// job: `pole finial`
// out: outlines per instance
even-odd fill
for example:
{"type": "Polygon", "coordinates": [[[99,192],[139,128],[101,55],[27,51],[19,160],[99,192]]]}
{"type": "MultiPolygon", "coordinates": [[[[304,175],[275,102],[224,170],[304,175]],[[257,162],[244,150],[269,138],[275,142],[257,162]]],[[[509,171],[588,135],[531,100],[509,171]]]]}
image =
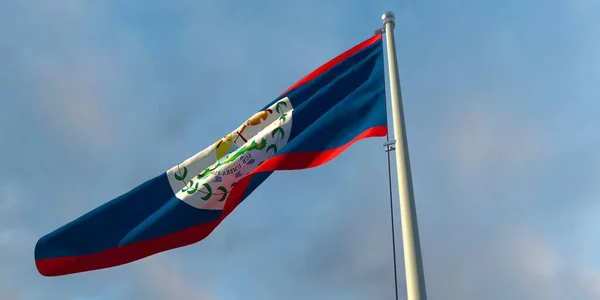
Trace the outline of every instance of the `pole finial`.
{"type": "Polygon", "coordinates": [[[387,23],[391,23],[392,27],[396,26],[395,25],[395,15],[393,12],[389,11],[388,11],[382,15],[383,27],[384,25],[384,28],[387,23]]]}

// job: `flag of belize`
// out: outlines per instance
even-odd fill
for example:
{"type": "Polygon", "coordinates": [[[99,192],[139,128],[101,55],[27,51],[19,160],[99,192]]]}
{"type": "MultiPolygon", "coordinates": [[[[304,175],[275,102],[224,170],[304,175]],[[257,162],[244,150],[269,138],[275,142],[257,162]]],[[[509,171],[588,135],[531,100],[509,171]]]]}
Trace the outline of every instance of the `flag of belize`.
{"type": "Polygon", "coordinates": [[[211,233],[235,207],[275,171],[304,169],[319,166],[333,159],[353,143],[363,138],[385,136],[387,132],[385,86],[381,35],[377,34],[346,51],[318,68],[285,91],[282,95],[262,108],[229,134],[181,163],[41,238],[35,246],[35,261],[38,271],[44,276],[57,276],[122,265],[160,252],[198,242],[211,233]]]}

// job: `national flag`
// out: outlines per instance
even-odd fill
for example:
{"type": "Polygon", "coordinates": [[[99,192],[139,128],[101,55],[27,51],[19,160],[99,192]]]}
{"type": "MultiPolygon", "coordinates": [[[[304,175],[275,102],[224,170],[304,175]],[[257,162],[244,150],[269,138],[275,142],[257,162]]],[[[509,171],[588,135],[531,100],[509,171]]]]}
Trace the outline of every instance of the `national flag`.
{"type": "Polygon", "coordinates": [[[128,263],[164,251],[198,242],[212,232],[230,212],[276,170],[293,170],[315,167],[330,161],[356,141],[368,137],[385,136],[387,132],[386,103],[381,34],[376,34],[326,63],[289,88],[279,97],[261,109],[237,128],[202,151],[155,177],[41,238],[35,246],[35,260],[38,271],[44,276],[57,276],[111,267],[128,263]]]}

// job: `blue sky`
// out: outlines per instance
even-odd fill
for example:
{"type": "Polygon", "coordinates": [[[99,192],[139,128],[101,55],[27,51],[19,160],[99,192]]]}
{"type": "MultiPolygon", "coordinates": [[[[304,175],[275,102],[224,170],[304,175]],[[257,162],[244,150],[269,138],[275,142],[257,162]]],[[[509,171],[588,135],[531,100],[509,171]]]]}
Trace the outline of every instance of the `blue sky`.
{"type": "Polygon", "coordinates": [[[373,1],[369,0],[237,1],[116,1],[0,1],[0,165],[6,170],[0,174],[0,298],[9,300],[34,299],[110,300],[115,299],[191,299],[214,300],[247,299],[393,299],[393,288],[386,164],[381,138],[357,143],[330,164],[311,170],[277,173],[262,185],[204,241],[120,267],[57,278],[44,278],[35,271],[32,248],[39,237],[187,158],[227,132],[318,65],[368,37],[380,24],[380,14],[389,9],[397,13],[396,36],[428,292],[430,299],[600,299],[600,199],[600,118],[600,20],[600,4],[595,0],[505,1],[373,1]]]}

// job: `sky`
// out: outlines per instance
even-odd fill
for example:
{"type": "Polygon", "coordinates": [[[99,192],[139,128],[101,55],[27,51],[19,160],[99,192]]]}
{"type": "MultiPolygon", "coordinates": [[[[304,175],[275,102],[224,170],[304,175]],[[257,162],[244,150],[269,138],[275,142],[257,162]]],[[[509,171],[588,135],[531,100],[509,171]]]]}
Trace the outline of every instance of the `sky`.
{"type": "MultiPolygon", "coordinates": [[[[328,164],[315,169],[275,173],[249,197],[205,240],[119,267],[54,278],[42,277],[35,269],[33,253],[37,239],[165,170],[214,142],[313,69],[371,35],[381,24],[380,15],[390,9],[397,14],[396,41],[428,297],[432,299],[490,300],[513,299],[600,299],[600,143],[600,38],[600,2],[592,0],[468,1],[311,0],[99,1],[0,1],[0,165],[5,171],[0,174],[0,298],[6,300],[53,299],[81,300],[162,299],[232,300],[236,299],[394,299],[394,292],[387,163],[381,138],[360,141],[328,164]]],[[[406,299],[398,216],[396,220],[400,299],[406,299]]]]}

